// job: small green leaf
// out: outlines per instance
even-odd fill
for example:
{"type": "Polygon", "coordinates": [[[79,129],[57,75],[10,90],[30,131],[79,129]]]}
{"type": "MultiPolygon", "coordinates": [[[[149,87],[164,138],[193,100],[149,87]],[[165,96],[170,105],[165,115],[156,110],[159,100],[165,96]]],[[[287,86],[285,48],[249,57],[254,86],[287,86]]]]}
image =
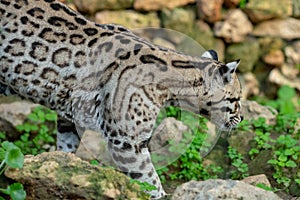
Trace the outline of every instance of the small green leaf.
{"type": "Polygon", "coordinates": [[[274,190],[270,187],[262,183],[258,183],[257,185],[256,183],[256,186],[263,189],[267,191],[272,191],[274,190]]]}
{"type": "Polygon", "coordinates": [[[10,197],[14,200],[24,200],[26,197],[26,193],[24,189],[23,190],[23,185],[20,183],[15,183],[11,185],[10,184],[8,191],[9,189],[10,195],[10,197]]]}
{"type": "Polygon", "coordinates": [[[46,114],[45,117],[47,121],[56,121],[57,118],[55,113],[48,113],[50,114],[46,114]]]}
{"type": "Polygon", "coordinates": [[[281,154],[278,158],[278,160],[282,162],[286,162],[288,160],[287,156],[286,156],[283,154],[281,154]]]}
{"type": "Polygon", "coordinates": [[[270,164],[275,165],[279,162],[277,160],[273,159],[270,160],[266,163],[270,164]]]}
{"type": "Polygon", "coordinates": [[[5,161],[10,167],[17,168],[22,168],[23,166],[24,160],[24,156],[20,149],[16,147],[17,148],[9,149],[6,153],[5,157],[5,161]]]}
{"type": "Polygon", "coordinates": [[[2,142],[1,146],[6,150],[14,149],[15,148],[19,148],[17,147],[12,143],[7,141],[3,141],[5,142],[2,142]]]}
{"type": "Polygon", "coordinates": [[[297,165],[294,161],[290,160],[286,162],[286,166],[289,167],[293,168],[298,166],[297,165]]]}
{"type": "Polygon", "coordinates": [[[286,149],[284,153],[286,156],[293,155],[294,153],[294,151],[290,149],[286,149]]]}
{"type": "Polygon", "coordinates": [[[90,163],[92,165],[99,165],[99,162],[96,160],[91,160],[90,163]]]}

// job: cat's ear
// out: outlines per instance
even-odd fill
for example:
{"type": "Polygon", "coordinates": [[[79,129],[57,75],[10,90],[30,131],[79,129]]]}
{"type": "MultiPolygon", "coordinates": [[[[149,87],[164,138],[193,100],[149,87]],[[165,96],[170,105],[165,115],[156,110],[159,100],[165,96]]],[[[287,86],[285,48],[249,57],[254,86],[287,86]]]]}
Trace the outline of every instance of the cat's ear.
{"type": "Polygon", "coordinates": [[[218,61],[218,56],[216,51],[212,50],[207,50],[209,51],[205,51],[201,56],[201,57],[208,58],[218,61]]]}
{"type": "Polygon", "coordinates": [[[232,75],[236,70],[240,62],[239,58],[238,60],[231,62],[230,62],[225,65],[223,65],[217,69],[222,77],[223,81],[225,84],[230,83],[232,79],[232,75]]]}

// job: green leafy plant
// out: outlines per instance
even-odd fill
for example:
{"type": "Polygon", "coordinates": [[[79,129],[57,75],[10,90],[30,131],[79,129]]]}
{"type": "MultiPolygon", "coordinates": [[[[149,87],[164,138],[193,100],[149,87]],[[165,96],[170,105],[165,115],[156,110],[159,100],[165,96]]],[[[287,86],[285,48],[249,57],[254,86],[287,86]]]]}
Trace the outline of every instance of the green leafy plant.
{"type": "Polygon", "coordinates": [[[147,182],[142,182],[137,180],[131,179],[130,181],[131,183],[135,183],[139,185],[142,192],[143,191],[150,191],[157,190],[157,189],[156,187],[152,185],[147,182]]]}
{"type": "Polygon", "coordinates": [[[19,140],[15,140],[14,144],[21,148],[22,152],[25,154],[31,154],[35,155],[43,152],[47,150],[42,147],[46,144],[49,145],[54,145],[55,141],[54,135],[56,131],[55,129],[55,125],[57,117],[55,112],[40,106],[38,106],[33,110],[31,114],[29,114],[28,118],[23,124],[16,127],[18,131],[22,133],[19,140]]]}
{"type": "Polygon", "coordinates": [[[300,130],[296,131],[295,129],[297,121],[300,119],[299,106],[299,98],[296,94],[296,91],[288,86],[282,86],[278,91],[278,98],[275,100],[264,102],[264,104],[271,106],[277,110],[278,114],[276,118],[276,124],[271,126],[266,124],[265,119],[261,118],[253,122],[253,128],[256,135],[254,139],[255,141],[255,146],[250,150],[249,154],[252,159],[262,150],[266,150],[270,151],[272,156],[268,162],[268,164],[272,165],[274,170],[273,177],[277,184],[276,187],[287,190],[292,183],[297,183],[299,188],[300,186],[300,130]]]}
{"type": "Polygon", "coordinates": [[[168,166],[157,170],[158,173],[163,183],[166,180],[180,180],[184,181],[189,180],[205,180],[211,178],[217,178],[217,174],[221,173],[223,172],[222,168],[214,165],[206,166],[203,165],[203,159],[200,153],[200,148],[203,147],[205,138],[208,135],[204,132],[208,129],[206,125],[207,120],[203,117],[199,117],[199,122],[194,124],[196,115],[185,111],[181,111],[177,108],[169,108],[167,111],[167,116],[179,118],[182,122],[190,127],[193,133],[184,133],[183,138],[180,144],[173,144],[171,140],[169,149],[171,152],[182,151],[183,148],[187,150],[175,161],[168,166]],[[186,147],[189,145],[188,149],[186,147]]]}
{"type": "Polygon", "coordinates": [[[238,151],[234,148],[230,146],[229,145],[227,154],[231,162],[231,164],[235,169],[236,170],[231,170],[231,178],[234,179],[242,179],[249,176],[248,169],[248,165],[244,162],[244,158],[242,154],[238,153],[238,151]]]}
{"type": "Polygon", "coordinates": [[[276,109],[282,114],[286,114],[297,113],[296,105],[295,103],[296,93],[295,89],[285,85],[281,87],[280,87],[277,93],[278,98],[275,100],[273,100],[265,102],[265,104],[272,107],[276,109]]]}
{"type": "MultiPolygon", "coordinates": [[[[24,156],[19,147],[18,147],[12,143],[7,141],[5,141],[1,143],[0,152],[0,162],[1,160],[0,169],[0,175],[2,175],[5,170],[8,166],[14,168],[22,168],[23,166],[24,160],[24,156]]],[[[16,200],[22,200],[26,198],[26,193],[24,189],[23,190],[23,185],[19,183],[13,183],[15,184],[8,185],[6,189],[0,188],[0,192],[4,194],[9,195],[11,199],[16,200]]],[[[0,199],[5,199],[2,197],[0,197],[0,199]]]]}
{"type": "Polygon", "coordinates": [[[274,145],[274,153],[273,158],[268,161],[268,163],[272,165],[274,167],[275,171],[273,175],[278,184],[282,184],[285,187],[289,187],[292,181],[300,178],[300,170],[299,166],[300,160],[300,146],[299,141],[294,139],[291,135],[280,135],[277,139],[274,145]]]}

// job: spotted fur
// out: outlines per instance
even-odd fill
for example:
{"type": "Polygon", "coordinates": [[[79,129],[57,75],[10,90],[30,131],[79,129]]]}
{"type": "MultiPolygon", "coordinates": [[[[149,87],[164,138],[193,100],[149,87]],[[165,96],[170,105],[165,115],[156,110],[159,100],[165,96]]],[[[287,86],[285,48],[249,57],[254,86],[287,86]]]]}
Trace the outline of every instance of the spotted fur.
{"type": "Polygon", "coordinates": [[[97,24],[86,19],[64,5],[54,0],[0,0],[0,92],[7,95],[15,94],[46,106],[56,111],[59,115],[57,149],[73,153],[76,149],[83,129],[90,129],[103,133],[107,139],[109,150],[114,161],[121,170],[133,178],[155,185],[158,189],[149,193],[156,198],[166,195],[151,161],[147,145],[149,141],[156,118],[161,108],[167,105],[174,104],[209,118],[221,128],[232,128],[241,121],[240,112],[240,103],[241,89],[235,71],[239,61],[226,64],[219,62],[215,51],[208,51],[201,57],[193,57],[171,50],[156,46],[137,36],[122,26],[107,24],[97,24]]]}

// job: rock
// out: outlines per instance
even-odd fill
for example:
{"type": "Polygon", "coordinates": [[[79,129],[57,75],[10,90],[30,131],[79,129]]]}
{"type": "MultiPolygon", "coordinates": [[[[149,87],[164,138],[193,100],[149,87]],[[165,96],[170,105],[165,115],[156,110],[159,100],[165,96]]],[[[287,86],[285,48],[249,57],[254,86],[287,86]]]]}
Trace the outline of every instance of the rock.
{"type": "Polygon", "coordinates": [[[224,42],[220,39],[216,39],[213,34],[213,33],[210,28],[209,25],[204,22],[200,20],[197,20],[195,24],[195,26],[191,34],[191,38],[192,36],[199,44],[203,46],[203,48],[207,50],[210,49],[214,49],[218,54],[219,60],[224,62],[225,46],[224,42]]]}
{"type": "Polygon", "coordinates": [[[17,133],[16,126],[23,124],[28,115],[31,113],[34,108],[38,106],[39,105],[35,104],[25,101],[16,101],[16,99],[11,97],[1,97],[0,104],[0,132],[5,132],[7,137],[11,139],[18,137],[17,133]]]}
{"type": "Polygon", "coordinates": [[[101,133],[98,133],[90,130],[86,130],[83,135],[80,142],[79,146],[76,152],[76,156],[80,157],[82,159],[87,161],[96,160],[100,161],[102,165],[103,164],[107,166],[115,166],[115,164],[112,159],[109,152],[108,152],[106,139],[103,137],[101,133]]]}
{"type": "Polygon", "coordinates": [[[280,38],[265,37],[257,39],[259,42],[261,55],[264,56],[268,54],[270,54],[270,52],[277,51],[282,51],[284,45],[284,41],[280,38]]]}
{"type": "Polygon", "coordinates": [[[294,65],[288,64],[286,63],[282,65],[280,69],[282,71],[280,71],[284,77],[289,77],[289,79],[293,80],[297,80],[300,74],[300,68],[294,65]]]}
{"type": "Polygon", "coordinates": [[[223,0],[201,0],[197,1],[197,12],[199,16],[199,18],[208,22],[212,23],[220,20],[221,18],[221,12],[222,8],[223,0]]]}
{"type": "Polygon", "coordinates": [[[255,36],[265,36],[278,37],[289,40],[300,38],[300,19],[290,18],[286,18],[284,19],[276,19],[262,22],[256,26],[255,27],[252,33],[255,36]]]}
{"type": "Polygon", "coordinates": [[[252,24],[251,23],[248,19],[246,15],[240,10],[238,9],[234,9],[236,10],[231,10],[226,16],[225,21],[221,22],[216,22],[214,26],[214,32],[215,36],[224,38],[225,41],[229,43],[234,42],[242,42],[248,34],[252,32],[253,28],[252,24]]]}
{"type": "Polygon", "coordinates": [[[224,3],[226,7],[231,8],[236,8],[239,4],[241,0],[224,0],[224,3]]]}
{"type": "Polygon", "coordinates": [[[300,91],[300,78],[296,77],[296,78],[291,79],[291,77],[285,77],[279,69],[273,69],[270,73],[269,77],[269,81],[272,83],[274,83],[280,86],[284,85],[288,85],[293,88],[298,89],[296,90],[300,91]]]}
{"type": "Polygon", "coordinates": [[[154,0],[135,0],[134,3],[134,8],[135,10],[154,11],[161,10],[166,8],[171,10],[177,7],[183,6],[191,3],[195,3],[196,0],[174,0],[170,1],[154,0]]]}
{"type": "Polygon", "coordinates": [[[274,51],[270,51],[269,53],[264,56],[263,57],[263,61],[267,64],[273,66],[278,67],[282,65],[283,65],[284,61],[284,55],[282,51],[280,50],[272,50],[274,51]]]}
{"type": "Polygon", "coordinates": [[[263,0],[265,1],[257,0],[248,0],[250,1],[246,4],[245,11],[252,22],[256,23],[270,19],[275,18],[283,18],[289,16],[291,16],[293,12],[293,0],[284,0],[286,1],[278,0],[263,0]]]}
{"type": "Polygon", "coordinates": [[[192,181],[185,183],[177,188],[174,193],[172,197],[173,200],[178,200],[195,199],[199,200],[206,199],[210,199],[214,200],[218,199],[222,199],[239,200],[239,199],[248,200],[261,199],[261,200],[265,199],[280,200],[278,196],[272,192],[261,189],[245,183],[240,181],[229,180],[225,180],[215,179],[217,180],[196,181],[192,181]]]}
{"type": "Polygon", "coordinates": [[[189,36],[199,43],[195,45],[193,44],[192,48],[184,45],[188,44],[189,45],[193,43],[188,38],[189,42],[184,41],[178,46],[182,46],[178,49],[187,49],[186,53],[197,56],[201,55],[205,51],[199,51],[199,49],[215,49],[218,53],[221,61],[224,56],[224,52],[225,46],[223,42],[219,39],[215,39],[211,30],[210,29],[209,25],[204,22],[205,21],[197,20],[195,23],[195,15],[193,10],[187,9],[176,9],[172,10],[163,10],[161,14],[162,18],[162,23],[164,28],[172,29],[185,34],[189,36]],[[194,47],[199,46],[199,44],[203,47],[196,48],[194,47]]]}
{"type": "Polygon", "coordinates": [[[248,184],[255,186],[258,184],[263,184],[268,187],[271,187],[271,185],[266,175],[264,174],[260,174],[258,175],[250,176],[245,178],[242,180],[241,181],[248,184]]]}
{"type": "Polygon", "coordinates": [[[298,41],[294,41],[291,45],[286,46],[284,50],[286,58],[287,58],[287,63],[294,65],[300,64],[300,40],[296,40],[298,41]]]}
{"type": "Polygon", "coordinates": [[[242,91],[242,99],[248,99],[248,97],[255,96],[257,96],[258,95],[260,91],[259,87],[259,83],[256,77],[253,73],[249,72],[246,73],[239,76],[241,81],[243,90],[242,91]]]}
{"type": "Polygon", "coordinates": [[[84,13],[93,14],[100,10],[113,10],[131,8],[133,5],[133,1],[131,0],[87,0],[74,0],[73,2],[76,6],[78,11],[84,13]]]}
{"type": "Polygon", "coordinates": [[[254,158],[251,162],[248,163],[249,174],[266,174],[267,177],[272,177],[272,174],[274,170],[271,164],[268,164],[268,162],[274,153],[271,152],[271,150],[261,150],[254,158]]]}
{"type": "Polygon", "coordinates": [[[281,71],[284,76],[286,77],[290,77],[290,79],[297,79],[298,76],[299,78],[300,72],[300,40],[296,40],[291,44],[285,47],[284,51],[286,58],[286,63],[281,67],[281,71]]]}
{"type": "Polygon", "coordinates": [[[300,1],[298,0],[293,0],[293,15],[292,16],[296,18],[300,18],[300,1]]]}
{"type": "Polygon", "coordinates": [[[182,144],[183,138],[183,133],[188,133],[192,135],[191,131],[188,126],[184,125],[181,121],[179,121],[174,118],[165,118],[159,125],[155,130],[149,143],[149,149],[151,153],[153,163],[156,167],[164,167],[173,162],[185,152],[192,140],[186,141],[182,144]],[[179,147],[179,146],[183,148],[174,150],[174,147],[179,147]]]}
{"type": "Polygon", "coordinates": [[[241,109],[242,115],[243,115],[245,120],[253,121],[255,119],[259,119],[257,118],[261,117],[266,119],[266,124],[271,125],[275,125],[276,121],[276,114],[277,114],[276,110],[272,109],[271,107],[263,106],[259,104],[256,101],[244,100],[242,102],[242,111],[241,109]]]}
{"type": "Polygon", "coordinates": [[[260,49],[259,44],[257,40],[249,39],[248,39],[241,43],[231,44],[233,45],[228,46],[225,54],[226,62],[231,62],[232,60],[241,59],[241,61],[238,68],[239,71],[244,73],[247,72],[251,72],[256,62],[258,61],[260,53],[260,49]]]}
{"type": "Polygon", "coordinates": [[[194,26],[195,19],[196,17],[194,12],[192,11],[194,10],[186,9],[179,8],[177,9],[172,10],[168,10],[166,9],[162,10],[161,17],[162,24],[164,28],[168,28],[174,30],[187,34],[191,32],[194,26]]]}
{"type": "Polygon", "coordinates": [[[110,168],[102,168],[88,163],[75,156],[74,154],[61,152],[52,152],[48,153],[43,153],[36,156],[26,156],[25,159],[23,169],[16,169],[8,168],[5,172],[5,176],[23,184],[27,192],[27,199],[46,199],[50,200],[61,199],[150,199],[145,193],[141,191],[139,185],[133,184],[127,176],[110,168]]]}
{"type": "Polygon", "coordinates": [[[130,29],[138,28],[153,27],[160,27],[160,22],[156,13],[151,12],[146,14],[142,14],[132,10],[124,10],[122,11],[104,11],[96,13],[95,17],[95,21],[98,23],[103,24],[112,23],[122,25],[130,29]]]}

